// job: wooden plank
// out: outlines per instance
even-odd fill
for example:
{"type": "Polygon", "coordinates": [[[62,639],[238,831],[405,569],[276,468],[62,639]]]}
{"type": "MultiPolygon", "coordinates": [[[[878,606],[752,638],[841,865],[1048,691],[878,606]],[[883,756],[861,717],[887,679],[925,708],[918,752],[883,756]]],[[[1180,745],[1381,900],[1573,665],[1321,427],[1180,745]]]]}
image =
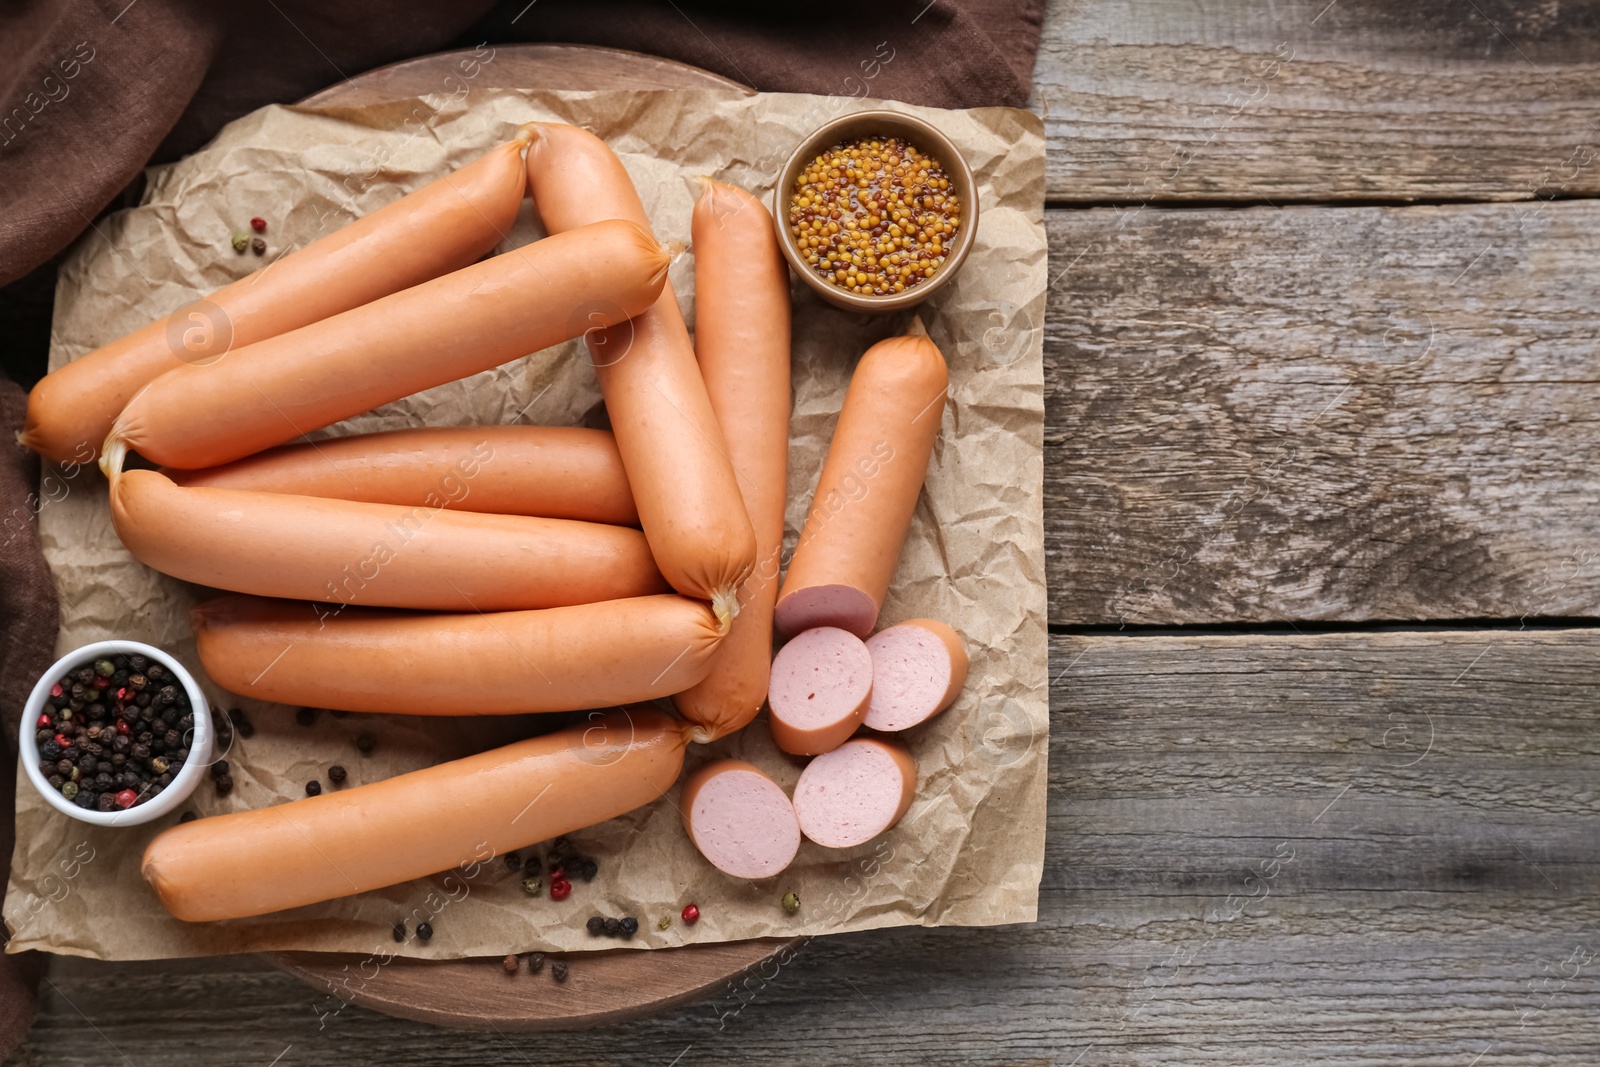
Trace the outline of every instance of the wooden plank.
{"type": "Polygon", "coordinates": [[[704,1003],[617,1027],[547,1036],[459,1035],[353,1008],[319,1022],[314,995],[250,959],[113,965],[54,960],[41,1023],[16,1062],[65,1065],[146,1064],[361,1062],[638,1064],[1144,1064],[1535,1065],[1597,1061],[1600,1043],[1600,631],[1351,634],[1298,637],[1054,637],[1051,823],[1038,924],[994,929],[900,929],[814,940],[790,960],[704,1003]]]}
{"type": "Polygon", "coordinates": [[[1600,615],[1599,420],[1594,399],[1600,376],[1593,323],[1600,202],[1569,201],[1544,204],[1217,210],[1105,209],[1049,212],[1052,279],[1046,325],[1046,540],[1052,623],[1117,625],[1292,620],[1462,619],[1600,615]]]}
{"type": "Polygon", "coordinates": [[[1188,0],[1052,0],[1035,69],[1034,109],[1047,116],[1049,196],[1061,201],[1135,203],[1153,200],[1512,199],[1595,193],[1599,189],[1600,39],[1594,32],[1600,8],[1592,2],[1527,4],[1504,0],[1429,0],[1400,4],[1377,0],[1259,0],[1203,4],[1188,0]]]}

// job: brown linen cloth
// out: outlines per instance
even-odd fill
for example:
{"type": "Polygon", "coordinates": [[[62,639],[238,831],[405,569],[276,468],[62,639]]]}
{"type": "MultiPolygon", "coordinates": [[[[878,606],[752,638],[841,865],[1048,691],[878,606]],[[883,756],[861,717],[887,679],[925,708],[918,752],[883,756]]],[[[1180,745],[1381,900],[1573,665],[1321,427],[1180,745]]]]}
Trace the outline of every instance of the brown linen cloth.
{"type": "MultiPolygon", "coordinates": [[[[911,0],[857,8],[847,20],[819,17],[815,8],[690,0],[657,4],[648,0],[462,0],[446,5],[418,0],[244,0],[222,6],[188,0],[22,0],[0,7],[0,282],[0,368],[28,385],[44,374],[56,264],[60,253],[123,195],[135,201],[142,168],[193,152],[228,122],[267,103],[292,101],[376,65],[449,47],[512,41],[588,43],[648,52],[700,66],[761,90],[868,95],[948,108],[1026,104],[1044,9],[1044,0],[911,0]]],[[[0,449],[0,518],[14,517],[0,532],[0,713],[7,739],[0,770],[0,887],[11,855],[14,735],[26,692],[52,658],[58,615],[55,590],[39,549],[31,502],[38,483],[38,464],[11,443],[22,422],[23,394],[12,382],[0,378],[0,449]]],[[[0,957],[0,1060],[8,1056],[32,1023],[40,962],[30,953],[0,957]]]]}

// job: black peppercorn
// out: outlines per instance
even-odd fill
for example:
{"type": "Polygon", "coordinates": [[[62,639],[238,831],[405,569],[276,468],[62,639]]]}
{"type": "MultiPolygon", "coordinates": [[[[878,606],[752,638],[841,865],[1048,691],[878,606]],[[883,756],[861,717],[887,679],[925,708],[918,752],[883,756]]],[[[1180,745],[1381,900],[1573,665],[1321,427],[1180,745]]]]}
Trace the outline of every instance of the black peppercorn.
{"type": "Polygon", "coordinates": [[[631,940],[638,930],[639,923],[636,917],[627,917],[621,920],[620,927],[621,937],[626,940],[631,940]]]}
{"type": "Polygon", "coordinates": [[[566,983],[568,976],[568,967],[565,961],[557,960],[552,963],[552,977],[558,983],[566,983]]]}
{"type": "Polygon", "coordinates": [[[621,923],[617,918],[612,917],[603,919],[603,931],[606,937],[616,938],[619,934],[621,929],[621,923]]]}
{"type": "Polygon", "coordinates": [[[234,782],[230,774],[224,774],[216,778],[215,783],[216,790],[219,796],[226,796],[232,792],[234,782]]]}
{"type": "Polygon", "coordinates": [[[526,955],[529,972],[537,974],[542,970],[545,962],[545,955],[541,952],[533,952],[526,955]]]}
{"type": "Polygon", "coordinates": [[[231,708],[228,712],[228,717],[241,737],[248,738],[254,734],[254,727],[241,708],[231,708]]]}
{"type": "Polygon", "coordinates": [[[101,795],[89,789],[81,789],[76,794],[73,799],[77,805],[87,810],[96,806],[101,795]]]}
{"type": "Polygon", "coordinates": [[[397,942],[402,942],[407,938],[405,922],[402,920],[395,923],[392,930],[393,940],[397,942]]]}
{"type": "Polygon", "coordinates": [[[362,732],[356,736],[355,742],[356,746],[361,753],[366,754],[370,754],[376,748],[376,738],[369,732],[362,732]]]}
{"type": "Polygon", "coordinates": [[[592,916],[587,920],[586,929],[591,936],[599,936],[604,932],[605,920],[602,916],[592,916]]]}
{"type": "Polygon", "coordinates": [[[503,858],[505,866],[508,870],[515,871],[521,866],[521,861],[517,852],[513,851],[507,853],[503,858]]]}
{"type": "MultiPolygon", "coordinates": [[[[88,797],[94,797],[94,807],[101,812],[111,812],[115,806],[115,795],[109,792],[101,793],[96,796],[93,792],[86,791],[79,794],[79,798],[88,797]]],[[[86,803],[83,807],[89,807],[86,803]]]]}
{"type": "Polygon", "coordinates": [[[61,757],[62,751],[62,747],[52,739],[42,744],[40,748],[40,755],[46,759],[53,760],[61,757]]]}
{"type": "Polygon", "coordinates": [[[179,823],[186,823],[194,821],[198,818],[196,813],[192,811],[186,811],[180,816],[179,823]]]}
{"type": "Polygon", "coordinates": [[[210,770],[211,776],[215,779],[229,774],[230,770],[230,766],[227,760],[220,759],[211,765],[210,770]]]}
{"type": "Polygon", "coordinates": [[[596,861],[591,858],[584,858],[579,873],[583,881],[588,882],[592,882],[597,874],[598,866],[596,861]]]}
{"type": "Polygon", "coordinates": [[[347,777],[346,769],[341,765],[334,764],[328,768],[327,775],[330,781],[336,784],[343,783],[347,777]]]}
{"type": "Polygon", "coordinates": [[[344,718],[349,714],[348,711],[341,709],[331,709],[330,714],[335,718],[344,718]]]}
{"type": "Polygon", "coordinates": [[[305,792],[307,796],[315,797],[321,793],[321,785],[317,780],[307,781],[305,788],[305,792]]]}
{"type": "Polygon", "coordinates": [[[302,707],[296,710],[296,720],[297,724],[304,727],[308,727],[313,725],[316,719],[316,709],[308,707],[302,707]]]}
{"type": "Polygon", "coordinates": [[[419,939],[426,941],[430,940],[433,935],[433,929],[429,923],[425,922],[420,922],[416,928],[416,933],[419,939]]]}

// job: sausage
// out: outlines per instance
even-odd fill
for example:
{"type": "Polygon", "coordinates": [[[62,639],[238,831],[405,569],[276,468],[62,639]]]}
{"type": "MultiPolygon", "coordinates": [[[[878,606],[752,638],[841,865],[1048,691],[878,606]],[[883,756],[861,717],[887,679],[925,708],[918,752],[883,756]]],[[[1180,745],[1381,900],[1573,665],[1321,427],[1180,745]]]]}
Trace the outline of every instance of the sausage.
{"type": "Polygon", "coordinates": [[[669,257],[645,229],[624,221],[609,221],[541,240],[346,312],[237,350],[208,365],[186,365],[162,375],[136,395],[115,421],[105,449],[134,448],[157,464],[189,469],[225,463],[429,387],[472,375],[582,333],[590,304],[601,301],[600,318],[617,322],[651,304],[664,282],[669,257]]]}
{"type": "Polygon", "coordinates": [[[756,767],[742,760],[722,759],[704,765],[685,782],[678,805],[686,832],[702,855],[718,869],[736,878],[757,879],[773,876],[788,867],[798,851],[801,833],[790,799],[776,783],[756,767]]]}
{"type": "Polygon", "coordinates": [[[901,731],[921,723],[952,705],[964,685],[968,670],[968,656],[961,636],[944,623],[930,619],[912,619],[880,631],[865,642],[872,661],[873,690],[864,725],[874,730],[886,732],[901,731]]]}
{"type": "Polygon", "coordinates": [[[800,756],[828,752],[846,741],[862,722],[869,707],[874,685],[871,657],[862,641],[847,631],[833,627],[818,627],[798,634],[781,648],[772,662],[768,700],[772,738],[783,751],[800,756]]]}
{"type": "Polygon", "coordinates": [[[806,838],[826,847],[847,848],[862,844],[893,827],[907,811],[915,795],[917,767],[904,747],[888,739],[865,737],[854,739],[811,761],[802,771],[792,800],[800,827],[806,838]]]}
{"type": "Polygon", "coordinates": [[[681,769],[687,738],[685,725],[654,710],[628,710],[595,717],[585,724],[368,784],[264,808],[221,815],[172,826],[155,837],[144,851],[141,872],[172,916],[190,922],[245,918],[369,891],[461,867],[460,876],[443,879],[444,893],[464,892],[483,864],[499,855],[616,817],[657,799],[674,783],[681,769]]]}
{"type": "Polygon", "coordinates": [[[212,293],[203,303],[192,303],[47,375],[30,392],[22,443],[58,463],[98,454],[118,414],[139,389],[165,372],[302,327],[471,264],[501,241],[512,225],[525,194],[526,180],[521,154],[530,133],[524,127],[519,136],[466,165],[212,293]]]}
{"type": "Polygon", "coordinates": [[[200,659],[211,680],[234,693],[270,702],[344,710],[439,715],[506,714],[592,709],[660,698],[688,687],[703,677],[721,635],[713,615],[705,603],[667,594],[531,611],[437,615],[227,596],[202,603],[190,613],[200,659]]]}
{"type": "Polygon", "coordinates": [[[303,600],[462,612],[546,608],[668,592],[639,530],[561,519],[468,513],[243,490],[178,486],[156,471],[134,470],[115,475],[110,490],[112,522],[119,537],[136,558],[159,571],[190,582],[231,591],[303,600]]]}
{"type": "Polygon", "coordinates": [[[771,217],[759,200],[737,187],[707,180],[694,208],[692,228],[696,275],[696,351],[705,385],[756,536],[757,565],[738,588],[739,615],[704,681],[673,699],[680,715],[703,728],[693,739],[705,742],[741,729],[758,713],[766,694],[772,655],[772,620],[784,531],[790,403],[790,307],[787,266],[778,248],[771,217]]]}
{"type": "Polygon", "coordinates": [[[507,425],[416,428],[349,436],[270,449],[221,466],[190,471],[169,468],[162,471],[178,485],[251,490],[486,513],[561,518],[636,527],[638,519],[631,492],[610,432],[576,427],[507,425]]]}
{"type": "Polygon", "coordinates": [[[810,509],[780,591],[774,617],[777,628],[787,635],[818,626],[837,626],[864,638],[872,631],[900,556],[940,426],[948,378],[944,358],[926,335],[889,338],[871,347],[861,358],[851,379],[810,509]]]}
{"type": "MultiPolygon", "coordinates": [[[[630,309],[631,322],[589,332],[588,341],[613,431],[634,494],[643,530],[668,583],[681,594],[711,600],[720,622],[727,627],[738,608],[737,588],[755,564],[756,538],[675,297],[668,284],[650,309],[630,309]]],[[[575,126],[535,122],[526,163],[529,189],[545,227],[554,235],[607,218],[649,225],[635,188],[617,157],[599,138],[575,126]]]]}

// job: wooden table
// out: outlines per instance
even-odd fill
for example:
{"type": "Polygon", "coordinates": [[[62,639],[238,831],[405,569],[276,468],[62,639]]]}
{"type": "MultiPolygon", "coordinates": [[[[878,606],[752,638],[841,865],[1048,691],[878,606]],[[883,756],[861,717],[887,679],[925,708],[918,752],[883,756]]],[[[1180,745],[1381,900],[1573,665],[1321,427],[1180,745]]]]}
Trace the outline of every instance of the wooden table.
{"type": "Polygon", "coordinates": [[[312,990],[250,958],[125,966],[53,960],[40,1025],[14,1062],[31,1064],[402,1063],[1434,1064],[1467,1067],[1600,1061],[1600,419],[1596,276],[1600,278],[1600,8],[1591,3],[1144,0],[1063,0],[1049,9],[1033,105],[1048,116],[1052,295],[1045,330],[1052,658],[1051,816],[1038,924],[996,929],[903,929],[814,940],[775,976],[622,1029],[546,1035],[461,1035],[350,1008],[319,1028],[312,990]]]}

